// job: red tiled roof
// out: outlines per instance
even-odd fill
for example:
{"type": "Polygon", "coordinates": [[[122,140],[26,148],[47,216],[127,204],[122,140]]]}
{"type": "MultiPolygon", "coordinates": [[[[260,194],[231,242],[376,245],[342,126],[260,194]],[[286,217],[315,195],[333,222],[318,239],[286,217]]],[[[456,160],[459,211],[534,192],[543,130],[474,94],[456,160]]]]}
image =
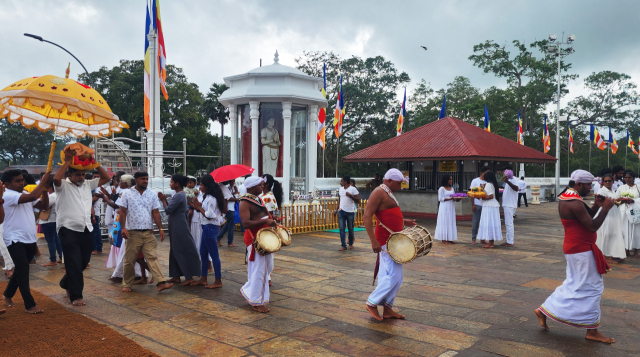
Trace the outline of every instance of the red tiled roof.
{"type": "Polygon", "coordinates": [[[342,159],[346,162],[357,162],[435,160],[459,160],[468,159],[498,161],[533,162],[540,163],[556,163],[556,158],[525,146],[495,134],[487,132],[481,128],[451,117],[447,117],[440,120],[433,122],[349,155],[342,159]]]}

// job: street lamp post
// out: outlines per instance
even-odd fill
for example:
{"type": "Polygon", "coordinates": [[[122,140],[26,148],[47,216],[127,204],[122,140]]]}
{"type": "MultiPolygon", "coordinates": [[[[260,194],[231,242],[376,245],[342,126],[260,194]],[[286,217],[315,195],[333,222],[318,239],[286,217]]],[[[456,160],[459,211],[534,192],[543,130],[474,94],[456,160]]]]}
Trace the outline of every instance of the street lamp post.
{"type": "Polygon", "coordinates": [[[546,54],[557,56],[558,71],[557,92],[556,101],[557,99],[556,144],[556,157],[557,159],[555,167],[555,192],[557,196],[560,191],[560,115],[560,97],[561,75],[561,59],[575,52],[575,48],[570,45],[575,41],[575,35],[569,35],[564,43],[564,35],[562,40],[558,41],[555,33],[548,36],[550,44],[546,48],[546,54]],[[563,47],[561,46],[569,46],[571,47],[563,47]]]}

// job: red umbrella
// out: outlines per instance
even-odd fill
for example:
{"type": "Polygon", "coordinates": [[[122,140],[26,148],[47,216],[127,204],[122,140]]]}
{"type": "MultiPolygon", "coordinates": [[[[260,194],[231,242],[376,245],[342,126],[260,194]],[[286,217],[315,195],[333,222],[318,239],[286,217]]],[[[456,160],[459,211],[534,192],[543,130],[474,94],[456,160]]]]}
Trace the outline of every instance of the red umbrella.
{"type": "Polygon", "coordinates": [[[252,168],[244,165],[238,164],[233,165],[227,165],[219,168],[210,173],[214,180],[219,183],[231,180],[234,180],[240,177],[252,174],[255,170],[252,168]]]}

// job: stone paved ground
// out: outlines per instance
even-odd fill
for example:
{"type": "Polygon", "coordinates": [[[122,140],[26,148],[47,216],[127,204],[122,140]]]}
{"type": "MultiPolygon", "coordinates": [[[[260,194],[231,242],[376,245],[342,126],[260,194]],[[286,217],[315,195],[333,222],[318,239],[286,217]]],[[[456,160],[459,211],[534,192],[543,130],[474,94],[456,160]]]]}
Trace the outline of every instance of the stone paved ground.
{"type": "MultiPolygon", "coordinates": [[[[532,312],[565,277],[565,262],[562,252],[563,233],[554,203],[519,209],[516,221],[516,247],[485,250],[470,244],[470,222],[459,222],[459,244],[447,246],[437,243],[432,253],[405,266],[404,283],[396,300],[397,308],[407,316],[407,320],[376,322],[365,310],[364,303],[370,291],[375,258],[364,232],[357,233],[356,251],[339,252],[338,234],[322,232],[294,236],[293,244],[276,254],[269,315],[251,312],[238,290],[247,279],[242,248],[221,248],[224,288],[219,290],[190,287],[180,287],[158,294],[152,286],[136,286],[131,294],[121,294],[119,285],[107,281],[111,272],[104,268],[105,255],[93,259],[91,268],[85,272],[86,307],[70,307],[57,284],[62,274],[61,269],[32,266],[32,287],[76,311],[108,325],[125,336],[162,355],[171,356],[379,356],[619,356],[638,355],[640,348],[640,260],[629,259],[629,263],[615,266],[605,279],[605,290],[602,302],[602,332],[616,338],[617,342],[610,346],[584,340],[584,331],[550,322],[551,331],[542,331],[532,312]]],[[[160,244],[159,253],[164,271],[168,271],[168,242],[160,244]]],[[[434,232],[435,221],[426,220],[418,222],[434,232]]],[[[38,263],[47,261],[43,255],[38,263]]]]}

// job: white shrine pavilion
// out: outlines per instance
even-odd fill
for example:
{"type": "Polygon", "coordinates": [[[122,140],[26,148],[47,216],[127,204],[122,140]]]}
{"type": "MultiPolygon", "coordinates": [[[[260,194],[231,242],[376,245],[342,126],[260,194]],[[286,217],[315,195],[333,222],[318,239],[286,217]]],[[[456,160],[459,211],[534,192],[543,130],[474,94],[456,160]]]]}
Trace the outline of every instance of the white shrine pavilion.
{"type": "Polygon", "coordinates": [[[327,101],[321,94],[323,79],[310,76],[295,68],[280,64],[276,50],[273,64],[259,67],[246,73],[223,78],[229,88],[219,98],[219,102],[228,107],[231,129],[231,164],[243,164],[255,168],[254,175],[271,174],[283,184],[284,202],[289,202],[289,195],[292,181],[303,186],[305,192],[314,190],[317,176],[317,128],[319,108],[327,106],[327,101]]]}

